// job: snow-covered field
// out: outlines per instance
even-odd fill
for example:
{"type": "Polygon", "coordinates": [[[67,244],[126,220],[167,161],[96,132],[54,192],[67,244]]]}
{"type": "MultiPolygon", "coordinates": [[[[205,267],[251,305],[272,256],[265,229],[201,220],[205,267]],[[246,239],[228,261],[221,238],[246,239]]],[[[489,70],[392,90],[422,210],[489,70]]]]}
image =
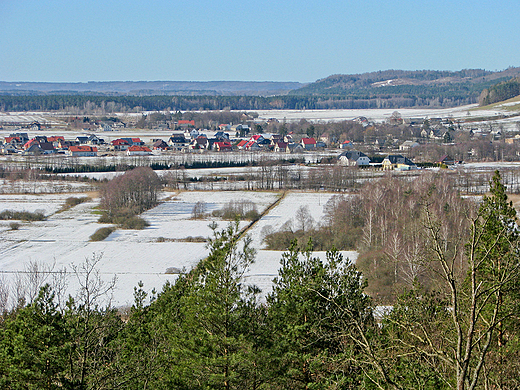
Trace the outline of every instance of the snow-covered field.
{"type": "Polygon", "coordinates": [[[344,109],[322,110],[260,110],[256,111],[259,115],[257,120],[264,121],[270,118],[274,118],[280,121],[294,122],[303,119],[310,121],[321,121],[325,122],[334,121],[351,120],[358,117],[363,116],[373,121],[380,122],[389,119],[394,111],[398,111],[403,119],[408,118],[423,118],[427,117],[446,118],[463,118],[468,119],[473,117],[496,116],[504,112],[498,109],[492,110],[472,110],[478,107],[476,104],[464,106],[441,109],[415,108],[389,109],[344,109]]]}
{"type": "MultiPolygon", "coordinates": [[[[132,305],[134,288],[140,280],[144,282],[144,288],[149,291],[154,288],[159,291],[166,281],[174,281],[177,275],[165,273],[168,268],[189,269],[207,255],[208,251],[204,242],[187,242],[188,237],[210,237],[212,232],[209,225],[214,218],[210,216],[202,220],[191,220],[193,206],[200,201],[205,202],[207,214],[221,208],[232,200],[245,200],[254,202],[260,213],[278,199],[281,194],[274,192],[217,191],[213,192],[184,192],[173,194],[157,207],[144,213],[143,216],[151,225],[143,230],[117,230],[102,242],[90,242],[89,237],[99,228],[107,225],[96,223],[99,215],[94,212],[99,200],[95,199],[58,213],[68,195],[1,195],[0,200],[0,211],[5,209],[30,211],[43,210],[48,220],[36,222],[20,222],[19,230],[10,230],[9,221],[0,221],[0,269],[3,279],[13,286],[16,278],[22,276],[30,263],[38,263],[40,269],[57,271],[63,269],[68,271],[68,291],[74,293],[79,286],[76,276],[71,273],[73,264],[78,266],[88,258],[100,257],[97,267],[103,280],[108,281],[115,275],[118,279],[112,303],[117,306],[132,305]]],[[[296,211],[302,205],[307,205],[315,221],[319,222],[323,216],[323,207],[332,195],[323,193],[294,193],[286,194],[284,199],[248,231],[253,240],[253,246],[258,250],[255,262],[247,274],[247,281],[260,287],[266,294],[270,289],[272,280],[277,274],[282,252],[262,250],[262,230],[267,224],[277,228],[290,219],[294,220],[296,211]]],[[[349,252],[344,255],[355,261],[356,252],[349,252]]],[[[218,221],[219,228],[225,227],[229,222],[218,221]]],[[[316,256],[324,257],[325,253],[317,253],[316,256]]],[[[240,226],[244,227],[248,224],[242,221],[240,226]]]]}
{"type": "MultiPolygon", "coordinates": [[[[0,221],[0,269],[5,280],[13,282],[18,272],[24,271],[31,261],[39,263],[41,269],[66,270],[71,272],[71,264],[79,265],[89,258],[101,256],[98,268],[102,277],[107,280],[116,275],[118,280],[113,303],[117,305],[131,304],[133,289],[141,279],[146,289],[159,288],[168,280],[173,281],[177,276],[165,274],[167,268],[189,269],[207,255],[206,243],[202,242],[183,242],[186,238],[202,236],[206,238],[212,234],[209,225],[212,218],[201,220],[191,220],[191,214],[194,204],[199,201],[205,201],[208,213],[221,208],[232,200],[249,200],[255,203],[260,212],[278,199],[278,193],[234,192],[183,192],[174,196],[157,207],[142,215],[152,225],[143,230],[117,230],[103,242],[90,242],[89,237],[99,228],[106,225],[96,223],[99,215],[94,213],[94,207],[98,205],[97,199],[57,213],[69,195],[3,195],[0,199],[0,211],[7,209],[32,211],[41,210],[48,216],[48,220],[28,223],[22,221],[18,230],[10,230],[9,221],[0,221]]],[[[78,288],[78,281],[71,275],[69,282],[70,292],[78,288]]],[[[219,226],[224,227],[228,222],[219,221],[219,226]]]]}

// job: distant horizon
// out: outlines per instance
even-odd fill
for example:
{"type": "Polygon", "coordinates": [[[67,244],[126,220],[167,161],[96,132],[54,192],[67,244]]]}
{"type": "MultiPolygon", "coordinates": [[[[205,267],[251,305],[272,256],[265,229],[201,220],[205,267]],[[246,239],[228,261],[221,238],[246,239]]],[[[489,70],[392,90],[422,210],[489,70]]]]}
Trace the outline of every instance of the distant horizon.
{"type": "Polygon", "coordinates": [[[465,70],[482,70],[492,72],[500,72],[512,68],[520,68],[520,66],[510,65],[499,69],[488,69],[481,67],[454,69],[435,69],[431,68],[427,69],[396,69],[398,68],[372,70],[364,72],[350,73],[336,73],[321,77],[311,81],[279,80],[246,80],[230,79],[194,80],[168,79],[153,79],[147,80],[143,79],[127,80],[120,79],[108,80],[67,81],[42,81],[20,80],[6,80],[0,79],[0,82],[5,83],[26,83],[69,84],[107,83],[137,83],[141,82],[146,83],[168,82],[189,83],[207,83],[218,82],[227,83],[225,82],[234,83],[290,83],[309,84],[329,77],[335,75],[349,75],[364,74],[391,71],[408,71],[412,72],[417,71],[436,71],[457,72],[465,70]]]}

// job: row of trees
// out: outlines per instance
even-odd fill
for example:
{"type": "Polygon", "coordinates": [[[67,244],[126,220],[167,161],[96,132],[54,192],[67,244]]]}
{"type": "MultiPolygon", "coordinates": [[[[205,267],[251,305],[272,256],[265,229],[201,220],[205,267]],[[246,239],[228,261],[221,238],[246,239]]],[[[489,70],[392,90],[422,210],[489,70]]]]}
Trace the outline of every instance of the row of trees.
{"type": "MultiPolygon", "coordinates": [[[[258,288],[246,283],[245,272],[255,258],[249,239],[240,238],[236,223],[221,231],[215,231],[209,245],[210,255],[194,269],[180,276],[174,284],[167,284],[158,296],[148,297],[140,285],[135,291],[135,303],[125,320],[108,308],[102,309],[94,303],[102,290],[95,284],[84,282],[81,297],[62,306],[50,287],[45,286],[35,300],[3,315],[0,325],[0,380],[3,388],[74,389],[288,389],[328,388],[333,389],[470,389],[485,388],[508,389],[518,387],[519,338],[518,333],[520,265],[516,214],[497,173],[491,182],[491,192],[476,209],[469,209],[464,224],[446,228],[440,208],[430,201],[423,204],[417,228],[427,239],[426,257],[417,260],[437,277],[434,286],[425,290],[417,280],[402,293],[392,308],[377,307],[365,292],[366,280],[353,264],[334,251],[328,252],[325,262],[312,255],[312,245],[302,248],[295,243],[283,254],[278,277],[274,279],[272,291],[263,299],[258,288]],[[467,234],[455,235],[451,228],[467,230],[467,234]]],[[[447,206],[441,205],[442,213],[458,204],[447,199],[447,206]]]]}

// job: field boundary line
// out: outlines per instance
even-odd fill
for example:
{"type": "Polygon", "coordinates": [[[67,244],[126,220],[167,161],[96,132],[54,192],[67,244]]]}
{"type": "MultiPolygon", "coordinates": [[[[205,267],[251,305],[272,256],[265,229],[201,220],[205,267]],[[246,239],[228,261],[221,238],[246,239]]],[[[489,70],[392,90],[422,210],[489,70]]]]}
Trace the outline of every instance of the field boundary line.
{"type": "Polygon", "coordinates": [[[277,200],[276,200],[272,203],[260,214],[259,218],[253,221],[246,226],[242,229],[240,231],[238,235],[238,239],[242,239],[245,234],[259,221],[265,216],[274,208],[285,198],[288,191],[284,190],[278,198],[277,200]]]}

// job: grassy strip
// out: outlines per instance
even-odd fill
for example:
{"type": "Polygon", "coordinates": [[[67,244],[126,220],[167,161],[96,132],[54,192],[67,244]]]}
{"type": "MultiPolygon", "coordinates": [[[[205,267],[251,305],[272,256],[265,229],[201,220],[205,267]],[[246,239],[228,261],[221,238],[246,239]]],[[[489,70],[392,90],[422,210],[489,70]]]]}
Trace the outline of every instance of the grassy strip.
{"type": "Polygon", "coordinates": [[[60,210],[61,211],[65,211],[73,207],[85,202],[89,201],[91,199],[87,196],[83,196],[85,197],[68,197],[65,201],[65,203],[60,210]]]}
{"type": "Polygon", "coordinates": [[[102,241],[108,237],[114,230],[115,232],[115,227],[104,227],[97,229],[95,233],[90,236],[90,241],[102,241]]]}

